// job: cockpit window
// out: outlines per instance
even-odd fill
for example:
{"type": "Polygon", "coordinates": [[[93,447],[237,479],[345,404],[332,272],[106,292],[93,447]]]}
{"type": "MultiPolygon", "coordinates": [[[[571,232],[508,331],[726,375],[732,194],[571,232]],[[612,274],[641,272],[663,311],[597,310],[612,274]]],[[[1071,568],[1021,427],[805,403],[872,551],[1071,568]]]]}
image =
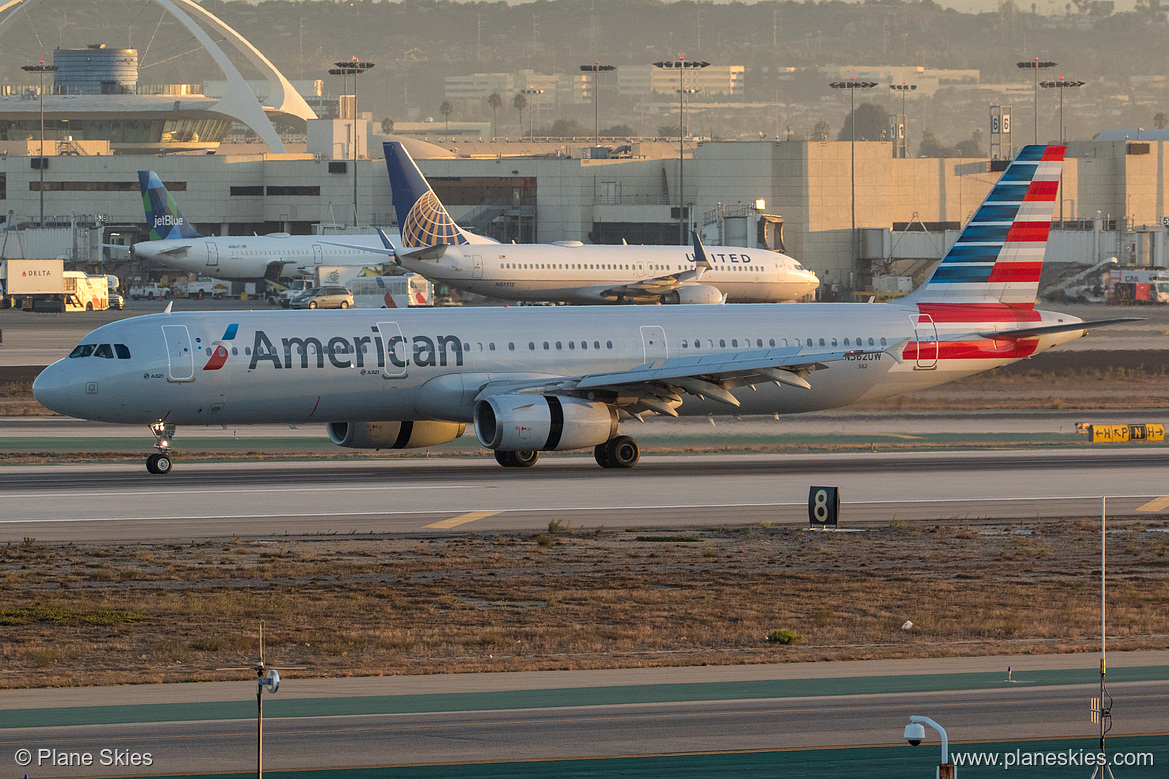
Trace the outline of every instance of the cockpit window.
{"type": "Polygon", "coordinates": [[[126,345],[122,344],[114,344],[114,348],[118,359],[130,359],[131,357],[130,351],[126,345]]]}
{"type": "Polygon", "coordinates": [[[90,344],[79,344],[69,355],[70,358],[88,357],[94,352],[95,345],[90,344]]]}
{"type": "Polygon", "coordinates": [[[113,351],[110,344],[101,344],[96,347],[94,354],[95,357],[109,359],[113,359],[114,357],[113,351]]]}

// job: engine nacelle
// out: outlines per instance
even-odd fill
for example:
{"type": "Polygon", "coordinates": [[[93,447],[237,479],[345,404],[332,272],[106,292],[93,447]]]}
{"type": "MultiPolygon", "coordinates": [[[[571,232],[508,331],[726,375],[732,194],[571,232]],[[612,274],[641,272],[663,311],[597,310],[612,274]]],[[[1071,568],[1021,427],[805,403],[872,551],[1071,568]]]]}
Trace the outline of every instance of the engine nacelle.
{"type": "Polygon", "coordinates": [[[664,304],[720,304],[723,299],[723,293],[716,287],[703,284],[694,284],[680,287],[663,294],[660,301],[664,304]]]}
{"type": "Polygon", "coordinates": [[[568,397],[508,394],[491,396],[476,403],[474,414],[475,431],[483,446],[498,451],[540,451],[565,450],[589,447],[608,441],[617,434],[618,423],[616,410],[604,403],[568,397]]]}
{"type": "Polygon", "coordinates": [[[399,449],[428,447],[449,442],[463,435],[466,425],[462,423],[435,421],[377,421],[373,422],[327,422],[326,429],[331,441],[341,447],[365,449],[399,449]]]}

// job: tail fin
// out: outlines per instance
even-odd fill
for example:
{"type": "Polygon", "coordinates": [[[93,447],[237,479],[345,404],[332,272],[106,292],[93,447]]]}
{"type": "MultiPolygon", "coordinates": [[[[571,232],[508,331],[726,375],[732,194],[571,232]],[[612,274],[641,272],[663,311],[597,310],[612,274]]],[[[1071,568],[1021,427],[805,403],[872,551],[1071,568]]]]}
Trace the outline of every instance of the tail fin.
{"type": "Polygon", "coordinates": [[[384,142],[384,150],[403,248],[490,242],[462,229],[456,224],[439,200],[402,144],[395,141],[384,142]]]}
{"type": "Polygon", "coordinates": [[[1023,148],[1003,174],[925,284],[903,300],[914,303],[971,304],[995,303],[1026,308],[1034,306],[1059,184],[1065,147],[1061,145],[1030,145],[1023,148]]]}
{"type": "Polygon", "coordinates": [[[183,216],[176,203],[154,171],[138,171],[139,180],[150,240],[173,239],[190,239],[202,237],[183,216]]]}

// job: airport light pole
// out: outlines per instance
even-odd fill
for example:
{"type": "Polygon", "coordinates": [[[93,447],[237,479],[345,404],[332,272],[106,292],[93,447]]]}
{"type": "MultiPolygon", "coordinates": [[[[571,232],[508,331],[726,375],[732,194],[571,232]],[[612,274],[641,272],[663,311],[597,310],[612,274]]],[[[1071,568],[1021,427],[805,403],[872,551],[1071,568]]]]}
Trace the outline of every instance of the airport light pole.
{"type": "Polygon", "coordinates": [[[848,90],[850,97],[850,117],[851,131],[850,154],[850,175],[851,249],[850,265],[854,270],[858,252],[857,247],[855,208],[855,143],[856,139],[855,116],[855,94],[858,89],[870,89],[877,86],[877,82],[858,81],[853,77],[846,81],[829,82],[830,88],[848,90]]]}
{"type": "Polygon", "coordinates": [[[357,166],[358,154],[357,126],[358,120],[357,106],[358,102],[357,76],[362,73],[374,67],[374,63],[360,60],[355,55],[351,60],[336,62],[336,67],[329,70],[329,75],[343,75],[343,93],[345,88],[344,77],[350,74],[354,75],[353,130],[351,140],[353,147],[353,209],[354,227],[358,226],[357,166]]]}
{"type": "Polygon", "coordinates": [[[894,139],[898,149],[898,156],[904,158],[908,158],[908,127],[906,103],[906,93],[917,89],[917,85],[903,81],[898,84],[889,85],[892,90],[899,91],[902,97],[902,118],[903,126],[901,129],[904,134],[904,138],[894,139]]]}
{"type": "Polygon", "coordinates": [[[599,64],[599,60],[590,65],[583,65],[579,66],[582,72],[593,72],[592,83],[594,94],[595,124],[595,145],[599,146],[599,74],[603,72],[610,72],[616,70],[616,66],[599,64]]]}
{"type": "Polygon", "coordinates": [[[1065,132],[1063,111],[1064,105],[1064,90],[1070,88],[1077,88],[1083,86],[1086,82],[1064,80],[1064,76],[1060,76],[1058,80],[1040,82],[1039,86],[1043,88],[1053,88],[1059,90],[1060,102],[1059,110],[1060,124],[1060,142],[1062,145],[1065,141],[1065,132]]]}
{"type": "Polygon", "coordinates": [[[40,197],[40,205],[39,226],[44,227],[44,170],[45,166],[44,145],[45,127],[44,123],[43,80],[44,74],[48,72],[54,72],[58,70],[58,66],[46,64],[44,60],[40,60],[38,64],[21,66],[22,71],[37,73],[39,78],[40,130],[40,142],[38,164],[40,175],[39,191],[40,197]]]}
{"type": "Polygon", "coordinates": [[[534,88],[529,86],[519,92],[524,95],[531,96],[528,100],[529,104],[529,140],[533,140],[534,136],[534,118],[535,96],[543,94],[546,90],[534,88]]]}
{"type": "Polygon", "coordinates": [[[684,107],[685,89],[683,81],[683,76],[686,69],[703,69],[710,66],[710,62],[685,60],[684,55],[679,55],[676,61],[662,61],[653,63],[654,67],[662,69],[677,69],[679,76],[679,85],[678,90],[680,105],[679,162],[679,245],[687,245],[684,188],[684,107]]]}
{"type": "Polygon", "coordinates": [[[1034,132],[1034,143],[1038,145],[1038,92],[1039,86],[1038,73],[1040,69],[1045,69],[1055,67],[1058,63],[1047,61],[1040,61],[1038,57],[1035,57],[1031,60],[1018,62],[1017,67],[1021,69],[1029,69],[1034,71],[1034,119],[1035,123],[1034,132]]]}

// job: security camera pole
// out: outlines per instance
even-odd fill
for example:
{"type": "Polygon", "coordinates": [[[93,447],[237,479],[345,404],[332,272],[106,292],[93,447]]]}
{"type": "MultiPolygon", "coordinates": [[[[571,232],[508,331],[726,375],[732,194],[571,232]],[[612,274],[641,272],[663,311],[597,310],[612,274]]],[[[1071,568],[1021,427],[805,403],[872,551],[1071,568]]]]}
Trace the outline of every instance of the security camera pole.
{"type": "Polygon", "coordinates": [[[910,717],[910,723],[905,730],[905,738],[915,745],[919,744],[924,734],[924,729],[918,730],[922,725],[928,726],[938,732],[941,738],[941,761],[939,765],[937,775],[938,779],[956,779],[956,769],[953,763],[949,761],[948,744],[948,737],[946,731],[937,723],[930,718],[915,715],[910,717]]]}

